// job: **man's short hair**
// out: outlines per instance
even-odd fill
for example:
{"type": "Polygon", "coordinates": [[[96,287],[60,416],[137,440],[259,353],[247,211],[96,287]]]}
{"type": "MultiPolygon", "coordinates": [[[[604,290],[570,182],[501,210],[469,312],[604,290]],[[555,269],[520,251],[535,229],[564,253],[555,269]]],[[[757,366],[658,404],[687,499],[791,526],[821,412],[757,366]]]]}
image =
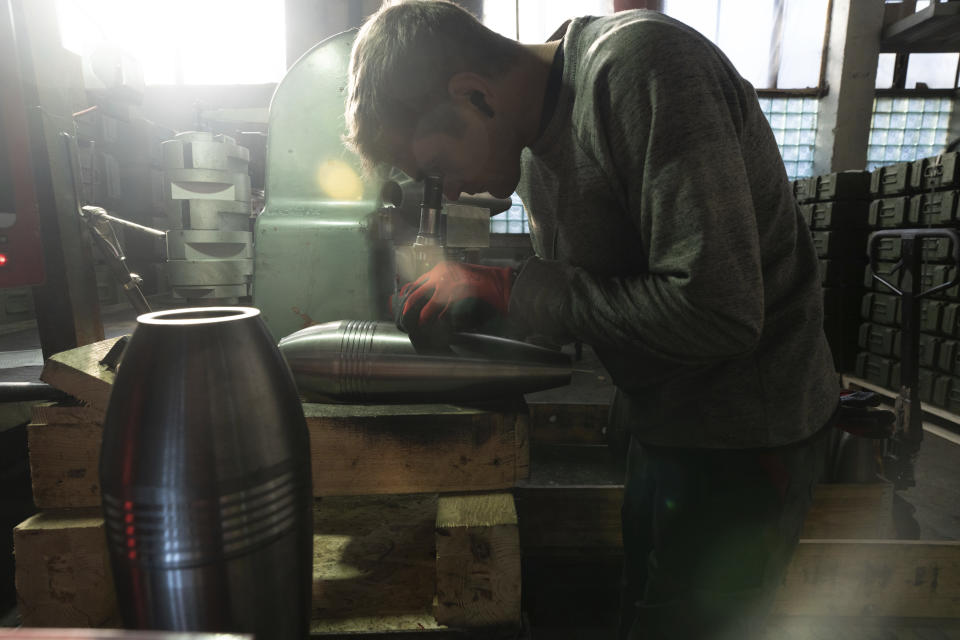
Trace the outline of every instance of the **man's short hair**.
{"type": "Polygon", "coordinates": [[[451,2],[432,0],[406,0],[383,8],[369,18],[357,36],[351,55],[346,106],[347,142],[359,155],[368,172],[379,165],[395,162],[399,145],[408,143],[414,133],[444,132],[458,134],[463,125],[451,108],[448,92],[448,82],[455,73],[467,71],[491,77],[503,72],[513,63],[520,49],[519,44],[490,30],[469,13],[451,2]]]}

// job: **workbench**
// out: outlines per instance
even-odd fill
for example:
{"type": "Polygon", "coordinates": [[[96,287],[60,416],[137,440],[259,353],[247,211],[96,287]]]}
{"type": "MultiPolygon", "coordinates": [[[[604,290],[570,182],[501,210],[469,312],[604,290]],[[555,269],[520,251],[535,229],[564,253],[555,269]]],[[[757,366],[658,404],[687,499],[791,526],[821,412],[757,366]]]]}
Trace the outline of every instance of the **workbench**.
{"type": "MultiPolygon", "coordinates": [[[[458,628],[493,637],[523,637],[521,610],[534,622],[551,619],[561,626],[616,610],[618,579],[622,554],[619,517],[623,471],[607,446],[606,420],[613,387],[596,361],[577,362],[572,386],[483,406],[429,405],[303,405],[311,436],[316,504],[313,602],[315,635],[394,633],[451,634],[458,628]]],[[[96,468],[103,412],[109,394],[110,374],[89,366],[108,345],[95,344],[82,353],[57,354],[48,364],[43,379],[87,401],[87,407],[36,406],[28,434],[35,501],[42,511],[15,530],[18,593],[24,624],[99,626],[118,622],[101,526],[96,468]]],[[[800,616],[919,616],[942,619],[958,616],[960,597],[960,542],[896,540],[891,517],[893,492],[888,484],[818,486],[801,542],[775,603],[777,625],[800,616]]]]}

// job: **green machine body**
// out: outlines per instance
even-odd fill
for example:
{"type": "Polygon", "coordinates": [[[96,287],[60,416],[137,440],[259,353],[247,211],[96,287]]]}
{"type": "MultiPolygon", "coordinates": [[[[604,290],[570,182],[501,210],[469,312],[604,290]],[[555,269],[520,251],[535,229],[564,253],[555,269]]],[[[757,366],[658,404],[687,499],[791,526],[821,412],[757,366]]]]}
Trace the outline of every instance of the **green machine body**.
{"type": "Polygon", "coordinates": [[[343,319],[376,320],[388,316],[388,301],[396,279],[391,237],[391,215],[379,206],[380,184],[363,176],[358,159],[341,141],[346,129],[344,116],[347,70],[355,30],[336,35],[316,45],[293,65],[277,88],[271,101],[266,156],[265,208],[255,223],[255,259],[253,299],[275,340],[311,324],[343,319]]]}

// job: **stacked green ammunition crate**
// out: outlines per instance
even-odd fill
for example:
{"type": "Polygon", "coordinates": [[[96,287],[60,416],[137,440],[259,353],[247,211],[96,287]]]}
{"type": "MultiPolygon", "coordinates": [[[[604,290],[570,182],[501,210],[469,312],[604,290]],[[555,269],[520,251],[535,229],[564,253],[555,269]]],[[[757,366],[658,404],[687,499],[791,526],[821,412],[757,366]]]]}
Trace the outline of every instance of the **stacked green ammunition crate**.
{"type": "Polygon", "coordinates": [[[856,344],[859,321],[859,305],[863,292],[863,276],[866,259],[864,249],[868,233],[867,220],[870,202],[869,197],[870,173],[865,171],[849,171],[818,176],[794,181],[794,191],[803,217],[810,229],[819,259],[819,266],[824,298],[824,328],[834,356],[835,365],[839,371],[853,370],[857,354],[856,344]]]}
{"type": "MultiPolygon", "coordinates": [[[[881,167],[872,172],[870,190],[875,199],[870,203],[869,218],[870,230],[905,228],[957,228],[960,196],[960,160],[957,153],[948,153],[935,157],[881,167]]],[[[921,400],[960,413],[960,297],[955,286],[922,301],[920,315],[919,384],[921,400]]],[[[901,299],[872,277],[868,268],[863,282],[870,291],[863,296],[858,344],[862,351],[857,356],[855,372],[858,376],[881,386],[896,389],[900,385],[901,299]]],[[[922,290],[951,281],[957,268],[951,264],[952,247],[947,239],[931,238],[923,242],[922,290]]],[[[899,288],[902,284],[900,272],[891,273],[900,257],[900,240],[895,238],[884,238],[877,244],[878,274],[899,288]]]]}

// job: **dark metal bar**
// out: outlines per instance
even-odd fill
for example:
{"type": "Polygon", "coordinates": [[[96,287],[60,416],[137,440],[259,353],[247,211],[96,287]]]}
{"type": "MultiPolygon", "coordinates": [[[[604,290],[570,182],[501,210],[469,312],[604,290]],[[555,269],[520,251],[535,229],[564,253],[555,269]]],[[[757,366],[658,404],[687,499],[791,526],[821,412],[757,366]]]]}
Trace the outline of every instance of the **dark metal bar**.
{"type": "Polygon", "coordinates": [[[832,23],[832,18],[833,0],[828,0],[826,12],[825,27],[821,53],[821,60],[818,84],[818,89],[822,89],[825,95],[827,88],[826,76],[827,58],[829,47],[829,40],[832,23]]]}
{"type": "Polygon", "coordinates": [[[907,70],[909,62],[909,53],[897,53],[895,59],[891,89],[898,89],[902,90],[906,88],[905,86],[907,70]]]}
{"type": "Polygon", "coordinates": [[[923,439],[922,406],[919,394],[919,323],[922,299],[955,285],[960,279],[956,268],[951,281],[926,289],[922,289],[923,241],[928,238],[947,238],[951,243],[953,264],[960,268],[960,235],[952,229],[928,229],[917,228],[878,231],[871,234],[868,243],[868,251],[873,278],[883,284],[901,298],[901,319],[900,385],[895,407],[897,418],[895,433],[887,444],[885,455],[885,474],[899,489],[914,486],[914,463],[923,439]],[[901,271],[901,287],[897,288],[877,273],[878,256],[875,247],[877,240],[887,237],[899,238],[901,243],[900,260],[894,268],[894,272],[901,271]]]}
{"type": "Polygon", "coordinates": [[[796,89],[756,89],[757,95],[761,97],[812,97],[819,98],[828,94],[828,87],[823,86],[821,87],[815,87],[796,89]]]}
{"type": "Polygon", "coordinates": [[[771,34],[768,69],[768,86],[775,89],[778,85],[778,78],[781,65],[783,45],[783,32],[785,8],[786,0],[774,0],[774,26],[771,34]]]}
{"type": "Polygon", "coordinates": [[[32,168],[42,229],[46,282],[33,289],[38,328],[44,356],[103,339],[97,288],[90,248],[83,235],[75,197],[69,177],[69,158],[59,134],[73,129],[72,110],[62,89],[64,73],[63,57],[71,54],[63,50],[59,38],[54,4],[51,0],[7,1],[12,9],[13,34],[19,55],[24,101],[30,107],[28,111],[32,168]]]}
{"type": "Polygon", "coordinates": [[[875,94],[878,97],[945,97],[950,98],[955,97],[956,93],[955,89],[922,89],[891,88],[887,89],[876,89],[875,94]]]}
{"type": "Polygon", "coordinates": [[[90,209],[97,210],[96,215],[102,220],[121,225],[146,234],[165,239],[168,235],[165,231],[149,227],[127,220],[113,216],[108,213],[104,209],[97,207],[84,207],[85,210],[90,209]]]}
{"type": "Polygon", "coordinates": [[[901,370],[900,391],[904,413],[902,437],[905,441],[919,446],[923,434],[918,382],[919,329],[922,257],[922,236],[903,234],[901,238],[901,253],[903,264],[903,290],[901,298],[902,325],[901,330],[901,370]]]}
{"type": "Polygon", "coordinates": [[[59,402],[72,400],[71,396],[47,384],[39,382],[0,382],[0,403],[17,402],[48,401],[55,401],[59,402]]]}

